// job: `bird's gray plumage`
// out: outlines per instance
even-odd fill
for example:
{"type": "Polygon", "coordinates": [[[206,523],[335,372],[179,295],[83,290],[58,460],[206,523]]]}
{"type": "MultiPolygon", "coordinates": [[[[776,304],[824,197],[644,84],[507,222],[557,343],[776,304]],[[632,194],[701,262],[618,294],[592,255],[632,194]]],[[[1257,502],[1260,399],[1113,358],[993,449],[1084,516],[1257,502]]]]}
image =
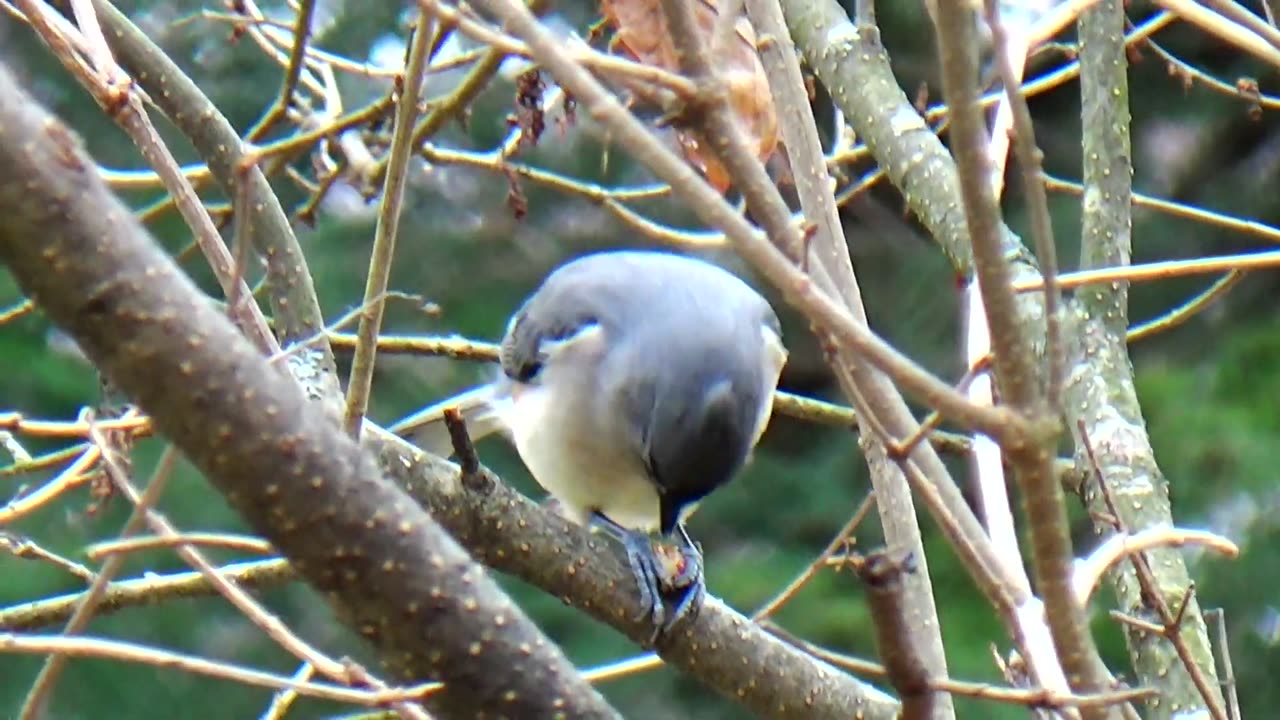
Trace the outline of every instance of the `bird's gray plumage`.
{"type": "MultiPolygon", "coordinates": [[[[584,524],[600,518],[622,539],[656,621],[662,617],[661,603],[654,600],[657,560],[636,538],[655,529],[670,536],[701,499],[736,475],[767,425],[778,378],[786,358],[777,317],[766,300],[742,280],[712,263],[661,252],[617,251],[584,256],[555,270],[511,318],[500,348],[501,374],[496,381],[423,411],[392,428],[436,452],[448,449],[447,435],[438,422],[445,407],[459,406],[474,437],[499,428],[509,436],[532,475],[559,503],[568,516],[584,524]]],[[[694,583],[701,593],[700,554],[681,531],[696,563],[694,583]]],[[[677,618],[688,608],[688,595],[676,612],[677,618]]]]}
{"type": "Polygon", "coordinates": [[[502,345],[502,369],[508,380],[538,385],[547,355],[588,329],[601,333],[609,350],[574,368],[578,374],[597,378],[594,392],[589,392],[564,422],[581,421],[581,433],[602,432],[601,442],[629,449],[649,474],[658,491],[657,528],[669,534],[682,511],[735,475],[758,437],[779,366],[761,360],[768,352],[764,327],[780,336],[778,319],[766,300],[739,278],[709,263],[664,253],[623,251],[587,256],[555,270],[512,319],[502,345]]]}

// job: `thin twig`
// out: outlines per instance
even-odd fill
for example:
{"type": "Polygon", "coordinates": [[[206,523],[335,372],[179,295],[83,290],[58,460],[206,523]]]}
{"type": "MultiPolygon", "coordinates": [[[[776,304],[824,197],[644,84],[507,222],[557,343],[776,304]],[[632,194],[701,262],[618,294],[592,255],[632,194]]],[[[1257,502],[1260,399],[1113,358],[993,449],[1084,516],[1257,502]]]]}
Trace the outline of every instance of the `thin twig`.
{"type": "Polygon", "coordinates": [[[377,706],[395,702],[407,702],[421,700],[438,686],[432,685],[389,690],[365,690],[312,682],[298,682],[289,678],[240,666],[125,642],[93,638],[4,633],[0,634],[0,653],[49,655],[64,662],[72,657],[104,659],[142,664],[162,668],[174,668],[187,672],[253,686],[278,690],[293,689],[309,697],[364,706],[377,706]]]}
{"type": "Polygon", "coordinates": [[[1241,280],[1245,277],[1245,273],[1233,270],[1225,275],[1203,291],[1162,315],[1140,324],[1131,326],[1127,333],[1126,339],[1131,344],[1181,325],[1222,297],[1241,280]]]}
{"type": "Polygon", "coordinates": [[[74,463],[34,491],[12,499],[0,508],[0,525],[8,524],[44,506],[70,489],[80,486],[92,480],[92,469],[101,457],[101,450],[94,444],[83,450],[74,463]]]}
{"type": "Polygon", "coordinates": [[[758,622],[766,620],[793,598],[826,564],[836,551],[847,544],[855,531],[873,508],[875,497],[874,493],[868,493],[857,509],[820,555],[784,588],[752,614],[751,618],[758,622]]]}
{"type": "Polygon", "coordinates": [[[15,458],[15,463],[0,468],[0,478],[17,476],[48,468],[76,458],[90,447],[86,444],[78,444],[25,460],[15,458]]]}
{"type": "Polygon", "coordinates": [[[92,583],[95,577],[94,573],[86,567],[45,548],[29,538],[17,536],[0,530],[0,548],[16,557],[36,560],[48,563],[63,570],[85,582],[92,583]]]}
{"type": "MultiPolygon", "coordinates": [[[[1215,274],[1235,270],[1244,271],[1280,268],[1280,249],[1267,251],[1204,257],[1194,259],[1161,261],[1084,270],[1059,275],[1060,286],[1064,289],[1073,289],[1087,286],[1112,285],[1121,282],[1135,283],[1206,274],[1215,274]]],[[[1014,281],[1012,288],[1019,293],[1043,290],[1043,283],[1038,280],[1014,281]]]]}
{"type": "Polygon", "coordinates": [[[1205,611],[1206,621],[1214,622],[1217,628],[1217,649],[1221,667],[1220,682],[1227,700],[1231,720],[1242,720],[1235,675],[1231,656],[1229,639],[1225,619],[1225,614],[1221,608],[1205,611]]]}
{"type": "Polygon", "coordinates": [[[116,554],[140,552],[160,548],[169,548],[183,545],[213,547],[221,549],[264,554],[274,552],[270,543],[260,538],[226,533],[205,533],[190,532],[171,535],[159,535],[125,538],[97,543],[86,550],[86,555],[94,561],[116,554]]]}
{"type": "Polygon", "coordinates": [[[419,22],[412,41],[406,66],[402,93],[397,111],[385,180],[364,295],[365,309],[361,315],[357,333],[357,342],[348,384],[344,426],[353,437],[359,437],[370,394],[377,349],[376,339],[381,327],[385,306],[385,299],[394,253],[412,147],[413,125],[419,110],[418,105],[424,80],[423,72],[432,43],[432,24],[419,22]]]}
{"type": "MultiPolygon", "coordinates": [[[[1209,226],[1228,229],[1272,243],[1280,244],[1280,228],[1255,220],[1233,216],[1188,204],[1133,192],[1130,199],[1133,207],[1151,209],[1171,216],[1199,222],[1209,226]]],[[[1082,196],[1085,189],[1083,184],[1041,174],[1041,180],[1047,190],[1082,196]]],[[[1274,109],[1280,109],[1279,105],[1274,109]]]]}
{"type": "Polygon", "coordinates": [[[1155,0],[1155,4],[1177,15],[1187,22],[1198,27],[1213,36],[1269,64],[1274,68],[1280,68],[1280,49],[1255,32],[1192,0],[1155,0]]]}
{"type": "Polygon", "coordinates": [[[1204,4],[1230,20],[1239,24],[1265,39],[1273,46],[1280,50],[1280,31],[1275,26],[1268,23],[1234,0],[1204,0],[1204,4]]]}
{"type": "Polygon", "coordinates": [[[1073,578],[1076,600],[1083,606],[1087,604],[1093,592],[1105,573],[1118,562],[1128,557],[1159,547],[1182,547],[1186,545],[1202,545],[1232,559],[1238,556],[1239,548],[1226,538],[1210,531],[1155,526],[1133,534],[1117,533],[1112,535],[1092,553],[1077,565],[1073,578]]]}
{"type": "MultiPolygon", "coordinates": [[[[282,720],[300,693],[294,688],[288,688],[277,691],[273,696],[271,703],[263,714],[260,720],[282,720]]],[[[304,662],[294,674],[291,679],[295,683],[309,682],[314,675],[315,669],[311,664],[304,662]]]]}
{"type": "Polygon", "coordinates": [[[303,71],[311,27],[317,3],[317,0],[298,0],[293,36],[285,76],[275,102],[263,117],[247,134],[245,139],[250,142],[255,142],[271,130],[273,126],[286,116],[291,105],[294,93],[303,71]]]}
{"type": "MultiPolygon", "coordinates": [[[[158,575],[149,573],[141,577],[113,582],[104,589],[98,605],[98,615],[127,608],[159,603],[167,600],[215,595],[217,592],[205,576],[195,571],[158,575]]],[[[84,592],[45,598],[0,609],[0,630],[27,631],[48,627],[67,620],[88,595],[84,592]]],[[[262,588],[280,585],[295,579],[297,575],[282,558],[230,564],[218,568],[218,573],[244,588],[262,588]]]]}
{"type": "MultiPolygon", "coordinates": [[[[1057,252],[1045,188],[1041,180],[1043,153],[1036,143],[1033,124],[1026,98],[1020,90],[1020,77],[1016,77],[1011,57],[1005,52],[997,52],[997,63],[1012,114],[1015,152],[1020,166],[1033,239],[1044,285],[1045,339],[1045,354],[1048,370],[1045,394],[1045,401],[1054,413],[1060,405],[1062,380],[1065,365],[1059,309],[1062,303],[1061,291],[1057,284],[1057,252]]],[[[995,0],[985,0],[986,20],[997,48],[1006,46],[1006,35],[995,0]]]]}
{"type": "MultiPolygon", "coordinates": [[[[71,636],[81,633],[87,626],[110,581],[123,565],[126,556],[119,555],[106,558],[90,587],[84,594],[63,630],[63,639],[75,641],[71,636]]],[[[162,454],[146,490],[139,497],[120,534],[123,538],[135,534],[145,523],[146,512],[159,498],[165,488],[179,457],[178,453],[173,446],[168,446],[162,454]]],[[[53,655],[48,659],[35,679],[18,715],[19,720],[34,720],[40,716],[46,701],[69,659],[68,655],[53,655]]],[[[95,440],[94,447],[102,448],[100,438],[95,440]]]]}
{"type": "Polygon", "coordinates": [[[0,326],[32,313],[36,310],[36,305],[31,299],[21,299],[14,306],[0,310],[0,326]]]}

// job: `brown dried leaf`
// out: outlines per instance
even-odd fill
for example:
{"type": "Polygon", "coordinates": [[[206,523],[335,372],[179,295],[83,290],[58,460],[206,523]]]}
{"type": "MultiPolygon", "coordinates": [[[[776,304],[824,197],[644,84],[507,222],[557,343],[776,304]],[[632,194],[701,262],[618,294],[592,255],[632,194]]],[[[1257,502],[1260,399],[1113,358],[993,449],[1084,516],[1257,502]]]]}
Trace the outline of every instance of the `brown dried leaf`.
{"type": "Polygon", "coordinates": [[[517,172],[508,165],[504,164],[502,169],[508,181],[507,203],[517,221],[522,220],[527,214],[529,206],[528,200],[523,192],[517,172]]]}
{"type": "MultiPolygon", "coordinates": [[[[720,19],[715,0],[695,0],[695,13],[700,31],[728,88],[730,107],[755,146],[758,159],[766,161],[777,148],[779,137],[777,114],[757,48],[755,33],[746,17],[738,17],[724,47],[716,47],[715,29],[720,19]]],[[[658,0],[601,0],[601,10],[605,20],[615,31],[611,47],[628,55],[639,62],[676,72],[680,69],[676,49],[658,0]]],[[[723,192],[730,186],[730,179],[726,170],[710,151],[704,138],[691,130],[678,130],[677,138],[686,160],[701,172],[714,187],[723,192]]]]}
{"type": "Polygon", "coordinates": [[[515,100],[517,112],[508,119],[508,124],[518,127],[522,132],[521,147],[531,147],[536,146],[546,127],[545,117],[542,108],[542,100],[546,87],[539,70],[535,68],[527,71],[519,76],[516,83],[516,93],[515,100]]]}

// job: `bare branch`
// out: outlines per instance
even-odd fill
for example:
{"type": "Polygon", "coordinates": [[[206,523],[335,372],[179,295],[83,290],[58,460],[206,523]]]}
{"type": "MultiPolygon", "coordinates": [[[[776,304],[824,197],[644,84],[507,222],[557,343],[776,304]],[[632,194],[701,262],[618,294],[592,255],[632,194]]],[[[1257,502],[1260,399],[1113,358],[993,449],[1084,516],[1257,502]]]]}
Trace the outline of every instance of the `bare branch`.
{"type": "MultiPolygon", "coordinates": [[[[1173,526],[1166,482],[1154,457],[1136,393],[1125,337],[1128,324],[1127,286],[1126,282],[1077,289],[1074,302],[1068,307],[1069,379],[1064,388],[1064,408],[1075,435],[1077,466],[1093,468],[1088,449],[1095,449],[1097,471],[1124,501],[1117,509],[1117,519],[1128,532],[1139,533],[1151,527],[1173,526]]],[[[1081,17],[1081,78],[1084,180],[1081,263],[1082,269],[1128,266],[1131,252],[1131,182],[1127,62],[1122,40],[1124,9],[1120,0],[1104,0],[1081,17]]],[[[1126,632],[1131,660],[1141,685],[1160,689],[1160,699],[1147,705],[1156,717],[1168,717],[1174,708],[1206,708],[1206,701],[1166,641],[1160,635],[1126,632]]],[[[1172,548],[1150,550],[1151,566],[1160,570],[1159,590],[1165,603],[1175,605],[1191,582],[1183,556],[1172,548]]],[[[1217,685],[1208,633],[1197,602],[1191,600],[1181,632],[1197,664],[1215,690],[1217,685]]],[[[1120,611],[1139,617],[1149,605],[1132,568],[1123,564],[1111,575],[1120,611]]],[[[1083,499],[1094,514],[1110,512],[1096,481],[1084,485],[1083,499]]],[[[1096,523],[1103,533],[1114,532],[1109,523],[1096,523]]],[[[1221,697],[1211,698],[1221,707],[1221,697]]]]}
{"type": "MultiPolygon", "coordinates": [[[[115,56],[164,112],[188,137],[227,196],[236,198],[239,183],[249,183],[249,207],[240,209],[251,216],[248,230],[254,245],[266,260],[273,314],[277,330],[288,341],[313,335],[324,327],[311,273],[298,241],[279,202],[260,169],[248,166],[252,157],[232,126],[197,86],[145,34],[107,0],[93,0],[99,18],[115,56]]],[[[336,397],[338,386],[332,354],[326,342],[319,342],[319,363],[327,393],[336,397]]]]}
{"type": "Polygon", "coordinates": [[[398,104],[378,218],[368,270],[362,311],[359,320],[356,346],[348,383],[344,426],[353,437],[358,438],[370,395],[377,349],[377,337],[381,327],[409,165],[413,151],[413,124],[419,113],[419,101],[424,82],[424,71],[438,24],[424,19],[415,28],[404,73],[403,87],[398,104]]]}
{"type": "Polygon", "coordinates": [[[914,621],[907,609],[911,603],[904,596],[904,576],[914,571],[912,556],[894,557],[884,550],[853,561],[855,571],[867,589],[868,602],[877,636],[877,646],[889,679],[902,698],[902,720],[921,720],[937,716],[939,710],[935,707],[941,697],[931,682],[933,673],[926,658],[922,657],[911,628],[914,621]]]}
{"type": "MultiPolygon", "coordinates": [[[[195,571],[160,575],[151,575],[110,583],[98,603],[98,615],[111,613],[127,608],[151,605],[168,600],[199,597],[214,595],[216,591],[204,576],[195,571]]],[[[0,629],[12,631],[27,631],[44,628],[66,621],[85,596],[80,592],[43,599],[0,609],[0,629]]],[[[296,579],[296,572],[282,558],[221,566],[218,570],[219,574],[244,588],[255,588],[276,586],[296,579]]]]}
{"type": "MultiPolygon", "coordinates": [[[[68,637],[79,634],[87,627],[108,584],[124,563],[126,558],[122,556],[112,556],[105,561],[64,628],[63,635],[68,637]]],[[[121,532],[121,537],[128,537],[144,527],[147,510],[154,505],[166,486],[178,457],[173,449],[169,448],[159,463],[145,492],[137,501],[121,532]]],[[[68,657],[64,655],[51,655],[35,679],[19,713],[21,720],[31,720],[40,716],[50,693],[66,665],[68,657]]],[[[102,443],[95,443],[98,448],[102,443]]]]}
{"type": "Polygon", "coordinates": [[[121,660],[151,665],[162,668],[175,668],[188,672],[240,683],[275,689],[291,689],[306,696],[361,705],[372,706],[419,699],[434,688],[415,688],[385,691],[355,689],[288,678],[239,666],[133,644],[104,639],[0,633],[0,653],[42,654],[64,659],[75,657],[121,660]]]}
{"type": "Polygon", "coordinates": [[[406,678],[443,678],[447,688],[431,702],[444,716],[471,717],[477,712],[531,716],[616,717],[615,713],[485,573],[417,504],[381,478],[375,466],[326,414],[317,411],[291,377],[259,355],[203,297],[105,188],[75,136],[0,70],[0,163],[13,171],[0,179],[0,212],[8,219],[0,231],[0,253],[26,292],[71,333],[85,352],[119,386],[150,411],[154,421],[262,535],[289,556],[302,575],[341,611],[344,619],[380,648],[391,667],[406,678]]]}
{"type": "MultiPolygon", "coordinates": [[[[369,424],[363,440],[379,457],[383,470],[442,522],[449,532],[488,566],[515,575],[620,631],[639,644],[647,643],[653,630],[644,620],[628,566],[614,547],[597,535],[541,507],[503,483],[485,483],[482,490],[468,489],[457,466],[440,460],[369,424]]],[[[662,659],[762,717],[778,720],[864,717],[870,720],[891,720],[899,708],[897,702],[880,691],[838,671],[777,638],[710,595],[695,617],[657,648],[662,659]]]]}
{"type": "MultiPolygon", "coordinates": [[[[1047,405],[1031,346],[1031,330],[1020,322],[1016,296],[1012,288],[1013,270],[1003,250],[1002,226],[990,181],[987,134],[977,95],[977,52],[973,34],[975,16],[969,8],[959,2],[941,2],[936,5],[936,26],[945,95],[952,112],[951,141],[961,180],[960,187],[974,258],[974,266],[990,327],[997,382],[1005,402],[1026,415],[1037,428],[1020,440],[1002,444],[1015,470],[1028,520],[1037,589],[1044,599],[1046,619],[1074,692],[1095,693],[1108,689],[1109,674],[1103,666],[1081,608],[1070,591],[1073,550],[1066,515],[1065,494],[1053,476],[1051,461],[1060,427],[1059,414],[1047,405]]],[[[1106,708],[1085,708],[1085,718],[1106,718],[1112,714],[1106,708]]]]}

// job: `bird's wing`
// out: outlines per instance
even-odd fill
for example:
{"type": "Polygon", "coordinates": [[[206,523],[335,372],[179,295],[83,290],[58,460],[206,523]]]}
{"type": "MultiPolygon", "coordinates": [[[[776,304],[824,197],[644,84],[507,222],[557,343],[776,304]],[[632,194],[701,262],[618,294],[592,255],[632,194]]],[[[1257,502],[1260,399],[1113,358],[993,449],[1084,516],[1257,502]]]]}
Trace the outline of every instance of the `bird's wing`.
{"type": "Polygon", "coordinates": [[[765,367],[763,378],[765,390],[759,414],[756,421],[751,444],[752,449],[759,442],[771,419],[774,393],[777,389],[781,374],[789,355],[782,341],[776,318],[771,311],[772,323],[766,322],[762,329],[765,341],[765,367]]]}

